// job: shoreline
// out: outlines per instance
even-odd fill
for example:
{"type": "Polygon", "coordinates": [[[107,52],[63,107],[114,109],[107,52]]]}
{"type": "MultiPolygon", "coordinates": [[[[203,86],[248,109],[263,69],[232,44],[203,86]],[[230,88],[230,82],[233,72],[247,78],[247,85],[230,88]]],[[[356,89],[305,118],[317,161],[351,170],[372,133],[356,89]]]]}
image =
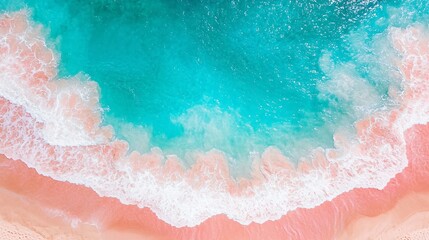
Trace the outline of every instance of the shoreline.
{"type": "MultiPolygon", "coordinates": [[[[125,222],[114,224],[111,226],[98,229],[95,225],[87,223],[81,222],[77,219],[65,218],[64,214],[57,214],[61,211],[51,209],[43,204],[26,196],[7,189],[2,186],[0,188],[0,237],[4,240],[10,240],[15,239],[18,234],[24,239],[45,240],[49,239],[58,240],[62,239],[101,240],[110,240],[119,239],[136,240],[140,239],[155,240],[155,239],[162,240],[174,239],[147,232],[137,226],[127,226],[125,222]]],[[[421,192],[412,192],[407,193],[394,204],[394,207],[376,216],[364,216],[366,215],[355,216],[344,228],[341,232],[334,237],[325,239],[335,239],[339,240],[354,239],[371,239],[384,240],[395,239],[406,240],[411,239],[420,240],[429,238],[429,190],[421,192]]],[[[234,231],[228,234],[230,238],[221,235],[221,239],[246,239],[246,236],[234,235],[229,235],[234,231]]]]}
{"type": "Polygon", "coordinates": [[[3,180],[0,187],[0,238],[3,240],[13,240],[18,239],[44,240],[64,240],[68,239],[91,240],[114,240],[118,239],[137,240],[141,239],[154,240],[154,239],[167,240],[159,236],[154,236],[152,233],[146,232],[141,229],[138,232],[132,229],[125,230],[117,226],[111,226],[107,228],[99,228],[94,224],[82,222],[78,217],[74,217],[66,216],[64,209],[59,209],[55,206],[45,202],[41,202],[40,199],[35,200],[23,194],[18,193],[20,191],[26,192],[25,186],[18,183],[18,188],[16,192],[11,189],[11,184],[5,188],[3,180]]]}
{"type": "MultiPolygon", "coordinates": [[[[429,166],[425,166],[425,162],[429,157],[429,149],[425,149],[426,137],[429,132],[429,124],[415,126],[407,132],[407,154],[410,161],[408,167],[394,178],[383,190],[371,189],[355,189],[312,209],[300,209],[290,212],[277,221],[269,221],[263,224],[242,225],[222,215],[215,216],[195,227],[175,228],[158,219],[148,208],[141,209],[135,206],[123,205],[116,199],[98,196],[92,189],[66,182],[60,182],[41,175],[20,161],[9,160],[0,155],[0,187],[8,190],[20,198],[43,205],[44,208],[61,210],[69,220],[63,220],[65,225],[59,224],[66,233],[75,233],[68,239],[79,239],[87,236],[91,239],[110,239],[117,239],[126,235],[128,239],[159,239],[163,240],[190,239],[219,239],[223,240],[260,239],[351,239],[389,239],[419,239],[419,235],[426,236],[429,221],[421,221],[429,218],[429,191],[429,166]],[[82,221],[77,229],[72,229],[70,219],[78,219],[82,221]],[[294,230],[300,228],[300,233],[294,230]]],[[[33,221],[24,219],[22,223],[33,225],[33,221]]],[[[27,208],[27,213],[31,213],[34,208],[27,208]]],[[[48,220],[56,226],[57,221],[48,220]]]]}

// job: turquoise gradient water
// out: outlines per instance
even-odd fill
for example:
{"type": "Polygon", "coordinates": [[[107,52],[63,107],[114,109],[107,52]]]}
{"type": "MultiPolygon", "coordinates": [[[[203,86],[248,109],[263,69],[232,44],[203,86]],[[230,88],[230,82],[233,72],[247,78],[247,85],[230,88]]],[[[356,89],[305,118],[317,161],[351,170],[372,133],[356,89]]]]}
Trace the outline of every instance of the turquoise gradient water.
{"type": "MultiPolygon", "coordinates": [[[[323,56],[328,56],[331,63],[353,63],[348,72],[373,86],[381,101],[386,100],[387,86],[384,73],[366,41],[383,32],[389,24],[382,19],[401,1],[330,1],[326,0],[252,1],[218,1],[168,0],[152,1],[76,0],[70,1],[0,0],[0,8],[4,10],[17,10],[25,7],[31,10],[34,20],[48,27],[50,41],[61,55],[60,75],[67,76],[82,72],[87,74],[100,85],[106,124],[114,124],[119,137],[129,139],[132,148],[146,150],[153,146],[159,146],[167,152],[182,155],[193,149],[208,150],[215,148],[222,150],[237,160],[246,159],[250,151],[260,151],[268,145],[277,146],[289,155],[298,156],[308,147],[323,146],[332,146],[332,134],[337,126],[343,124],[350,128],[359,114],[352,113],[350,103],[332,94],[321,93],[321,86],[331,78],[319,64],[323,56]],[[356,49],[356,42],[360,43],[361,49],[356,49]]],[[[422,1],[410,1],[409,5],[420,5],[427,10],[427,5],[422,1]]]]}

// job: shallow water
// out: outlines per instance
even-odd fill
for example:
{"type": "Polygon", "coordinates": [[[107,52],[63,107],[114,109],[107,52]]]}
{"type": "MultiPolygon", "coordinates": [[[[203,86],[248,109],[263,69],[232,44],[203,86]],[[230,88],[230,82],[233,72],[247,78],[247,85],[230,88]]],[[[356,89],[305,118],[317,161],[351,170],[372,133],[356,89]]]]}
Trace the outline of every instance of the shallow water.
{"type": "Polygon", "coordinates": [[[231,156],[230,165],[238,171],[249,164],[249,153],[262,151],[268,146],[275,146],[296,160],[315,147],[332,147],[332,134],[340,126],[352,130],[354,121],[365,113],[388,104],[386,79],[382,77],[388,66],[381,66],[372,48],[357,30],[364,32],[369,38],[385,30],[388,23],[378,20],[387,14],[387,6],[398,3],[383,1],[218,1],[75,1],[2,1],[1,10],[14,10],[26,7],[32,11],[33,18],[48,28],[51,42],[61,56],[60,75],[65,76],[83,72],[99,83],[101,90],[101,101],[105,114],[104,122],[114,126],[119,137],[129,141],[131,148],[144,152],[155,146],[160,147],[166,154],[176,154],[186,160],[187,153],[196,150],[218,149],[231,156]],[[344,97],[354,91],[353,85],[341,87],[339,83],[323,84],[332,79],[329,68],[346,64],[350,65],[343,70],[353,77],[361,79],[373,95],[370,100],[344,97]],[[362,52],[368,53],[362,58],[362,52]]]}

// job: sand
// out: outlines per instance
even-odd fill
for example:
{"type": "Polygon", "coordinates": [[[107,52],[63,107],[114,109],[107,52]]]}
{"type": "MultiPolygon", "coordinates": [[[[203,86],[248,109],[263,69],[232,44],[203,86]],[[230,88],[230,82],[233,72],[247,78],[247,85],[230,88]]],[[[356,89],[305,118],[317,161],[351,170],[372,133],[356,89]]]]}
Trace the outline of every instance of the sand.
{"type": "Polygon", "coordinates": [[[110,229],[99,229],[94,225],[80,222],[78,219],[72,219],[68,218],[60,211],[56,209],[51,209],[43,205],[24,196],[15,193],[6,189],[0,189],[0,240],[59,240],[82,240],[86,239],[91,240],[108,240],[123,239],[132,240],[143,239],[147,240],[154,239],[159,239],[142,232],[136,233],[131,230],[126,231],[122,231],[114,228],[110,229]]]}
{"type": "MultiPolygon", "coordinates": [[[[67,183],[55,181],[48,177],[38,175],[33,169],[27,168],[22,162],[7,159],[0,154],[0,240],[29,239],[33,240],[46,239],[61,240],[70,239],[112,240],[121,239],[133,240],[142,239],[146,240],[159,239],[164,240],[168,239],[145,231],[141,225],[138,231],[131,227],[122,228],[122,224],[115,224],[98,226],[96,221],[91,221],[91,210],[97,213],[96,205],[108,212],[115,211],[116,207],[103,206],[103,198],[97,196],[92,190],[67,183]],[[60,189],[65,190],[62,195],[60,189]],[[84,223],[80,218],[85,219],[84,223]],[[89,202],[85,206],[85,201],[89,202]]],[[[121,205],[112,199],[116,206],[121,205]]],[[[103,215],[108,219],[108,215],[103,215]]]]}
{"type": "MultiPolygon", "coordinates": [[[[2,188],[0,191],[0,239],[5,240],[19,239],[26,240],[36,240],[51,239],[55,240],[78,239],[148,239],[160,239],[162,238],[147,235],[143,232],[125,228],[114,229],[99,229],[94,225],[82,223],[77,219],[68,219],[57,210],[48,208],[35,201],[6,189],[2,188]]],[[[396,205],[390,210],[384,213],[374,217],[358,216],[346,227],[342,233],[337,235],[334,239],[368,239],[381,240],[398,239],[403,240],[414,239],[418,240],[425,239],[429,239],[429,192],[414,192],[406,195],[398,201],[396,205]]]]}
{"type": "Polygon", "coordinates": [[[410,193],[400,199],[392,209],[375,217],[359,216],[346,227],[343,232],[336,237],[338,239],[375,239],[379,240],[402,239],[429,239],[429,192],[420,192],[418,193],[410,193]]]}
{"type": "Polygon", "coordinates": [[[95,227],[80,225],[82,226],[74,228],[63,219],[60,217],[55,217],[53,212],[49,214],[49,209],[43,209],[41,205],[24,197],[5,189],[0,189],[0,239],[4,240],[11,239],[63,239],[97,239],[97,233],[95,227]]]}

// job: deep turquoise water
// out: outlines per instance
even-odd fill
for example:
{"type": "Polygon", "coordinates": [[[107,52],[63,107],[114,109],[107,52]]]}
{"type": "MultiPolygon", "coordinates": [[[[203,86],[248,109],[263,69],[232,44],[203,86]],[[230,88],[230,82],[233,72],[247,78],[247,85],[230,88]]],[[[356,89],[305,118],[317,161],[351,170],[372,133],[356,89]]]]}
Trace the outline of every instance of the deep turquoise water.
{"type": "MultiPolygon", "coordinates": [[[[159,146],[169,153],[176,153],[183,156],[188,150],[217,148],[240,160],[248,159],[249,152],[258,151],[269,145],[277,146],[289,155],[300,156],[310,148],[317,146],[332,146],[332,134],[339,125],[352,129],[354,120],[363,114],[353,110],[355,101],[333,94],[323,92],[323,84],[332,78],[320,64],[322,58],[330,55],[329,62],[338,65],[349,63],[353,67],[345,67],[345,71],[373,87],[377,95],[377,105],[387,104],[387,84],[382,67],[369,41],[384,31],[388,25],[385,17],[399,1],[330,1],[326,0],[252,1],[203,1],[182,0],[138,1],[76,0],[70,1],[48,0],[0,0],[0,8],[4,10],[17,10],[23,7],[30,9],[34,20],[49,28],[49,40],[61,55],[60,75],[67,76],[82,72],[87,74],[100,85],[106,124],[113,124],[121,138],[130,140],[132,148],[146,150],[152,146],[159,146]],[[144,140],[144,134],[150,137],[151,141],[144,140]]],[[[409,1],[411,5],[420,5],[426,13],[427,5],[424,1],[409,1]]],[[[326,85],[331,88],[343,89],[334,85],[326,85]]]]}

